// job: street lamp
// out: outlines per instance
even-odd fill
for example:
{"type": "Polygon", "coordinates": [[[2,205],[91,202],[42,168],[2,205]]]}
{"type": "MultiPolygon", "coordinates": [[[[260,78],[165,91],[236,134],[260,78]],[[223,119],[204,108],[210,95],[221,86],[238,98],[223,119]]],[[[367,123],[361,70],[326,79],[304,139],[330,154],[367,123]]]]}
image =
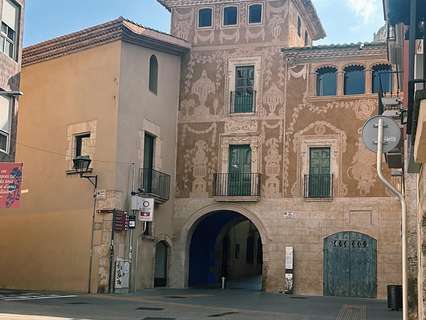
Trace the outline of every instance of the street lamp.
{"type": "Polygon", "coordinates": [[[80,174],[80,178],[84,178],[90,181],[93,186],[95,191],[93,195],[93,208],[92,215],[91,238],[89,262],[88,290],[88,293],[91,293],[92,280],[93,258],[94,233],[95,218],[96,206],[96,192],[98,179],[98,175],[90,175],[91,170],[90,167],[91,160],[89,156],[85,155],[86,156],[78,156],[73,159],[73,167],[76,171],[76,172],[80,174]]]}
{"type": "Polygon", "coordinates": [[[10,96],[15,97],[24,95],[23,94],[23,92],[19,91],[0,91],[0,96],[10,96]]]}
{"type": "Polygon", "coordinates": [[[92,160],[91,160],[89,156],[77,156],[77,157],[73,159],[74,169],[79,173],[81,178],[85,178],[89,180],[91,182],[95,189],[97,188],[97,175],[93,175],[87,174],[91,171],[89,167],[92,160]]]}

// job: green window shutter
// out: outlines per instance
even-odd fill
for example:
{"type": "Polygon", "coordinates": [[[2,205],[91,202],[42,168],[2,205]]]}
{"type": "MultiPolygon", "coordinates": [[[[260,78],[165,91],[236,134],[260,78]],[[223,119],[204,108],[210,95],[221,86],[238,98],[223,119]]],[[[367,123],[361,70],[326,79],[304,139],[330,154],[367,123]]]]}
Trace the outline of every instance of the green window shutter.
{"type": "Polygon", "coordinates": [[[233,110],[236,113],[246,113],[254,111],[254,66],[237,66],[235,74],[235,87],[233,103],[234,103],[233,110]]]}
{"type": "Polygon", "coordinates": [[[309,197],[316,198],[327,198],[331,196],[331,185],[330,162],[330,148],[326,147],[322,148],[310,148],[309,157],[309,169],[308,184],[309,197]]]}
{"type": "Polygon", "coordinates": [[[228,187],[228,195],[233,196],[249,196],[251,193],[251,149],[249,145],[231,145],[229,148],[228,187]]]}

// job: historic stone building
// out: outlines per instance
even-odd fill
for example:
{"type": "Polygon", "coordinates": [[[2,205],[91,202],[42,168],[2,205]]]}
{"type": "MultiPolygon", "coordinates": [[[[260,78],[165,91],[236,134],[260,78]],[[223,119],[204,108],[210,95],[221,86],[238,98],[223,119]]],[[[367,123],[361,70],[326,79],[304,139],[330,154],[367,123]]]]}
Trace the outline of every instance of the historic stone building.
{"type": "Polygon", "coordinates": [[[16,131],[17,125],[18,103],[16,96],[19,90],[20,84],[20,77],[22,54],[23,25],[24,9],[24,0],[0,0],[0,22],[1,26],[0,37],[0,162],[13,162],[15,157],[16,131]]]}
{"type": "MultiPolygon", "coordinates": [[[[323,38],[325,34],[311,1],[294,0],[254,1],[225,1],[161,0],[162,4],[172,12],[172,34],[193,43],[183,62],[179,110],[176,194],[173,228],[169,285],[174,287],[197,286],[219,286],[223,276],[230,286],[261,288],[270,291],[285,291],[284,277],[290,257],[285,257],[285,247],[293,247],[294,293],[384,298],[387,284],[401,283],[400,211],[398,202],[386,192],[376,177],[374,154],[365,149],[360,137],[361,128],[367,119],[377,113],[377,94],[381,72],[389,70],[384,43],[311,47],[312,41],[323,38]],[[245,275],[235,269],[262,264],[245,275]],[[242,254],[246,261],[238,262],[242,254]]],[[[381,80],[386,90],[392,90],[392,77],[381,80]]],[[[399,178],[392,179],[399,186],[399,178]]]]}

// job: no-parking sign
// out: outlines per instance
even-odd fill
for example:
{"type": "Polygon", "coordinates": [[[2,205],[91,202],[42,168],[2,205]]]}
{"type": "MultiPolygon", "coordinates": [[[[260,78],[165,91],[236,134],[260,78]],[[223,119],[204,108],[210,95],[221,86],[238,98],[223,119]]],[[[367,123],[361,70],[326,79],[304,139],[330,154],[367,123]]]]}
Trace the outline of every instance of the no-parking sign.
{"type": "Polygon", "coordinates": [[[154,199],[150,198],[142,198],[141,201],[141,205],[138,217],[139,217],[139,221],[149,222],[153,221],[154,207],[154,199]]]}

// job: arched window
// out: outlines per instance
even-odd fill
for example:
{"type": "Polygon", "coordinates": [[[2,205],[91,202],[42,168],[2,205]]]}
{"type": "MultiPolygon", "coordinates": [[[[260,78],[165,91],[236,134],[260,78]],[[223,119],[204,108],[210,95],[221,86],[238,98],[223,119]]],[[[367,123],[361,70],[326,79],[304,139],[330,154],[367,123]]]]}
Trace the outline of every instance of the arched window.
{"type": "Polygon", "coordinates": [[[149,89],[152,93],[157,94],[158,80],[158,63],[157,59],[155,55],[152,55],[150,59],[149,66],[149,89]]]}
{"type": "Polygon", "coordinates": [[[317,96],[332,96],[336,95],[337,87],[337,81],[336,77],[337,73],[337,69],[334,67],[324,67],[317,70],[317,80],[316,84],[317,90],[317,96]]]}
{"type": "Polygon", "coordinates": [[[297,18],[297,32],[299,37],[303,36],[302,35],[302,29],[301,20],[299,16],[297,18]]]}
{"type": "Polygon", "coordinates": [[[381,64],[379,65],[375,65],[372,69],[372,92],[374,93],[378,93],[380,89],[383,93],[388,93],[392,91],[392,66],[390,65],[385,64],[381,64]]]}
{"type": "Polygon", "coordinates": [[[304,44],[306,46],[310,45],[309,44],[309,36],[308,31],[305,31],[304,44]]]}
{"type": "Polygon", "coordinates": [[[356,65],[358,66],[349,66],[344,69],[344,94],[346,95],[365,94],[365,68],[362,66],[356,65]]]}

